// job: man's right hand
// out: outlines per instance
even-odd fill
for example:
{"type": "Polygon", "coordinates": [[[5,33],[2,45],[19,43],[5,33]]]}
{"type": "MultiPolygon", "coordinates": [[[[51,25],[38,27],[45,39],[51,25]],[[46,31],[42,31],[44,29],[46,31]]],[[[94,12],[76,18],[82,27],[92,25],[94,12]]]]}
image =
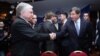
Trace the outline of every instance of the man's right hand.
{"type": "Polygon", "coordinates": [[[50,36],[51,41],[52,40],[56,39],[56,33],[51,33],[49,34],[50,36]]]}

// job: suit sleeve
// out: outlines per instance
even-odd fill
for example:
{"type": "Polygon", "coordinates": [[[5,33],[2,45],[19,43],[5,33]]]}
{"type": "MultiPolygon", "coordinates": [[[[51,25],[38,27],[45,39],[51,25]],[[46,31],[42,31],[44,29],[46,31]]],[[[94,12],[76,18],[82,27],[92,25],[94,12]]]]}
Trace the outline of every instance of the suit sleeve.
{"type": "Polygon", "coordinates": [[[68,32],[67,27],[68,29],[67,25],[63,25],[65,26],[61,29],[61,31],[56,33],[56,37],[59,37],[57,38],[64,36],[66,33],[68,36],[68,32]]]}
{"type": "Polygon", "coordinates": [[[38,33],[34,30],[33,30],[31,26],[26,23],[23,22],[19,22],[14,25],[16,26],[14,26],[17,31],[21,34],[27,37],[25,38],[28,39],[32,39],[38,41],[49,40],[50,38],[49,34],[38,33]]]}

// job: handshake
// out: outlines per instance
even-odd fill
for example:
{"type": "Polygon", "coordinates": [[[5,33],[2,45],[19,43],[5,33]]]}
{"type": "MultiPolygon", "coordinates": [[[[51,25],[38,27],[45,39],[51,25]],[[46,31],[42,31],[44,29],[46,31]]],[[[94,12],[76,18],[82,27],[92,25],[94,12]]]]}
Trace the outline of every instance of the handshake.
{"type": "Polygon", "coordinates": [[[52,40],[56,39],[56,33],[51,33],[49,34],[50,36],[51,41],[52,40]]]}

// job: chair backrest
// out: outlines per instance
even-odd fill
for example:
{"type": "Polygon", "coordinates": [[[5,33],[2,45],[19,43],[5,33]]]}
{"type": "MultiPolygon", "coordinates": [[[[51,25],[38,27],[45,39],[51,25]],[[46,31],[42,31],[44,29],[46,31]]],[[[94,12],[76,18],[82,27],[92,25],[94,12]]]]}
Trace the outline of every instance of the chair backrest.
{"type": "Polygon", "coordinates": [[[74,51],[68,56],[88,56],[85,52],[81,51],[74,51]]]}
{"type": "Polygon", "coordinates": [[[5,55],[7,56],[11,56],[11,52],[10,51],[5,55]]]}
{"type": "Polygon", "coordinates": [[[54,53],[48,53],[50,52],[45,53],[45,52],[40,55],[42,56],[57,56],[56,53],[52,52],[54,53]]]}

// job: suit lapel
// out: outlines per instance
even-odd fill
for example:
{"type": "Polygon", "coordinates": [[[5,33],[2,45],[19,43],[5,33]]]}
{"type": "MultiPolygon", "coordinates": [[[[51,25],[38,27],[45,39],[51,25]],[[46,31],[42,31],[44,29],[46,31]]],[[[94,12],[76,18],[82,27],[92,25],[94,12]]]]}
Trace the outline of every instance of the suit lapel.
{"type": "Polygon", "coordinates": [[[84,30],[86,26],[84,23],[84,20],[81,19],[80,24],[80,30],[79,35],[77,33],[74,22],[72,21],[71,25],[72,23],[72,26],[73,30],[76,35],[78,36],[82,36],[81,35],[84,30]]]}
{"type": "Polygon", "coordinates": [[[79,36],[81,36],[81,35],[84,30],[86,26],[84,23],[85,22],[81,19],[80,27],[80,31],[79,36]]]}
{"type": "Polygon", "coordinates": [[[60,23],[58,23],[58,31],[60,31],[62,27],[62,24],[60,23]]]}
{"type": "Polygon", "coordinates": [[[75,34],[78,36],[77,33],[74,22],[72,20],[71,22],[72,28],[75,34]]]}
{"type": "Polygon", "coordinates": [[[56,24],[51,24],[54,26],[52,27],[55,31],[59,31],[58,30],[55,25],[56,24]]]}

